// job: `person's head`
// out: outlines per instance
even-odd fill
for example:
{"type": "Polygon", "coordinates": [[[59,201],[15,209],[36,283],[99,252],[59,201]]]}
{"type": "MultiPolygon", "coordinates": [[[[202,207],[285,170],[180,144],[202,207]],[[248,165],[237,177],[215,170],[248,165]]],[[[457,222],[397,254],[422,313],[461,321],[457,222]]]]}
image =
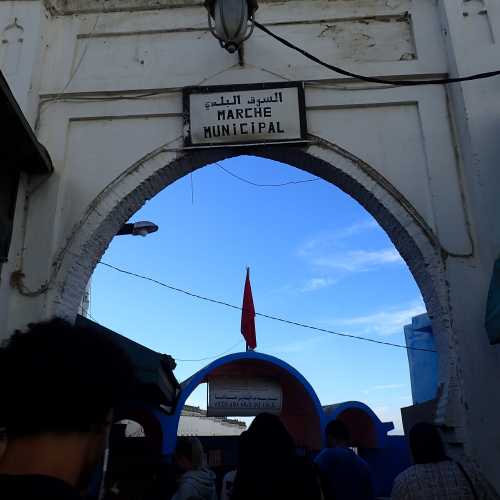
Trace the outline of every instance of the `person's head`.
{"type": "Polygon", "coordinates": [[[295,445],[292,437],[279,417],[275,415],[267,413],[261,413],[255,417],[246,433],[244,440],[246,447],[257,447],[263,454],[267,448],[273,453],[278,453],[284,455],[291,455],[295,453],[295,445]]]}
{"type": "MultiPolygon", "coordinates": [[[[289,474],[293,469],[295,457],[295,444],[291,436],[278,416],[266,413],[262,413],[255,417],[247,431],[242,434],[240,438],[239,461],[232,494],[232,498],[239,500],[246,500],[258,498],[262,491],[266,491],[266,498],[284,498],[283,494],[290,482],[289,474]]],[[[291,498],[290,494],[287,498],[291,498]]]]}
{"type": "Polygon", "coordinates": [[[134,381],[133,366],[128,357],[110,336],[95,329],[73,325],[61,319],[56,319],[29,325],[25,332],[16,331],[0,348],[0,397],[2,402],[0,412],[0,427],[4,427],[8,443],[5,458],[17,452],[17,460],[24,453],[33,458],[35,449],[50,456],[51,460],[66,458],[73,463],[78,463],[80,468],[78,481],[83,481],[98,463],[106,445],[106,439],[111,421],[113,408],[128,397],[134,381]]]}
{"type": "Polygon", "coordinates": [[[345,423],[339,420],[331,420],[327,425],[325,430],[327,441],[327,446],[331,448],[344,446],[348,446],[350,442],[350,433],[348,428],[345,423]]]}
{"type": "Polygon", "coordinates": [[[184,472],[201,469],[205,464],[204,451],[201,443],[198,438],[190,436],[181,436],[177,438],[175,454],[174,456],[175,462],[180,468],[184,472]]]}
{"type": "Polygon", "coordinates": [[[418,423],[410,430],[409,437],[410,447],[415,464],[424,464],[441,462],[447,460],[446,454],[442,439],[436,426],[428,423],[418,423]]]}

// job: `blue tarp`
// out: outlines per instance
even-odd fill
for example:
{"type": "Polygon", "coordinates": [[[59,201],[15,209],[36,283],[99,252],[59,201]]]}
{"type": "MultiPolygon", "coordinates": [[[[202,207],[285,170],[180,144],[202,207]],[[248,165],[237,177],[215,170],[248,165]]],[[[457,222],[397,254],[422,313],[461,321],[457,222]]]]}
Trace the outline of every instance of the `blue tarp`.
{"type": "Polygon", "coordinates": [[[489,338],[491,344],[500,344],[500,258],[494,264],[493,272],[488,297],[486,310],[485,325],[489,338]]]}

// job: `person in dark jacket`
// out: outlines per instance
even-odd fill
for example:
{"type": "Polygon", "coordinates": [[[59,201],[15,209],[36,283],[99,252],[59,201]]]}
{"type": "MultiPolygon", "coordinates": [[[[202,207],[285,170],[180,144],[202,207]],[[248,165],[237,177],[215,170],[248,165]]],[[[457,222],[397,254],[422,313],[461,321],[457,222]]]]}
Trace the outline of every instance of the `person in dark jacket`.
{"type": "Polygon", "coordinates": [[[375,500],[374,487],[371,472],[367,463],[349,448],[350,434],[346,425],[341,420],[333,420],[326,426],[326,435],[328,448],[322,451],[316,458],[315,463],[319,470],[325,500],[375,500]]]}
{"type": "Polygon", "coordinates": [[[133,367],[128,357],[107,335],[93,329],[74,326],[61,319],[54,319],[49,321],[30,325],[25,333],[16,332],[0,350],[0,428],[4,429],[7,439],[6,448],[0,460],[0,499],[5,500],[77,500],[86,488],[103,456],[111,423],[113,408],[127,398],[134,381],[133,367]]]}
{"type": "Polygon", "coordinates": [[[274,415],[263,413],[256,417],[240,441],[240,457],[233,488],[231,500],[319,500],[321,496],[320,488],[312,464],[300,459],[296,454],[295,445],[292,438],[279,418],[274,415]]]}

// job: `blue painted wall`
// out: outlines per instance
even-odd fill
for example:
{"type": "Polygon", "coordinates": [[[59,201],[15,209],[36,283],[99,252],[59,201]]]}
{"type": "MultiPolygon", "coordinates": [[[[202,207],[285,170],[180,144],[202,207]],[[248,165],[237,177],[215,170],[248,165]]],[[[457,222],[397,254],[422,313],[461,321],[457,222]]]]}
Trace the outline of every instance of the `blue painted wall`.
{"type": "Polygon", "coordinates": [[[385,443],[385,447],[374,449],[360,449],[359,454],[369,465],[373,476],[376,495],[378,497],[390,497],[395,478],[412,464],[408,441],[405,436],[387,436],[385,443]]]}
{"type": "MultiPolygon", "coordinates": [[[[436,397],[438,381],[438,354],[430,352],[411,350],[407,350],[411,382],[413,403],[418,404],[434,399],[436,397]]],[[[435,350],[436,348],[431,321],[427,314],[423,314],[412,318],[412,324],[404,327],[406,342],[407,347],[435,350]]]]}

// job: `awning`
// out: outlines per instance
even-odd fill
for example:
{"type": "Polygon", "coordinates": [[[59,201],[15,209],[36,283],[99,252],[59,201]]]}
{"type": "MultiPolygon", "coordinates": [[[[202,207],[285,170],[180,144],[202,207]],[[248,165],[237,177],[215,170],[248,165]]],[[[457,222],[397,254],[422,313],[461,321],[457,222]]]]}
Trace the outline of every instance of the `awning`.
{"type": "Polygon", "coordinates": [[[27,121],[10,89],[8,83],[0,70],[0,130],[2,130],[2,136],[0,142],[0,147],[1,161],[4,166],[27,172],[36,174],[51,173],[53,170],[52,162],[46,149],[37,139],[34,132],[27,121]]]}
{"type": "Polygon", "coordinates": [[[167,413],[171,412],[174,406],[180,391],[180,386],[173,372],[176,365],[175,361],[171,356],[154,351],[78,314],[76,324],[90,328],[96,329],[113,337],[122,348],[130,357],[134,365],[138,384],[138,389],[134,399],[154,405],[167,413]]]}

